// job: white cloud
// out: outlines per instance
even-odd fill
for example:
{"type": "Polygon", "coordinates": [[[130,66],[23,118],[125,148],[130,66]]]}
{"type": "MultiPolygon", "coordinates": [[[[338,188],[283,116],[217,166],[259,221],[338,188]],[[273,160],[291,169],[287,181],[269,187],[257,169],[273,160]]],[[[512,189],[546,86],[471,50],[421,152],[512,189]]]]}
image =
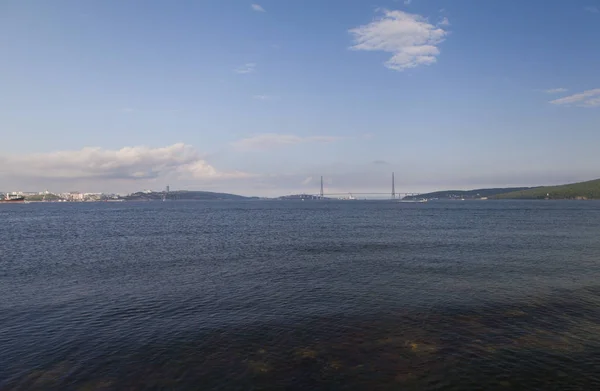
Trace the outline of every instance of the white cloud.
{"type": "Polygon", "coordinates": [[[600,97],[594,97],[596,98],[589,99],[582,103],[581,106],[584,107],[600,107],[600,97]]]}
{"type": "Polygon", "coordinates": [[[349,30],[354,38],[354,45],[349,48],[353,50],[376,51],[384,51],[393,55],[384,65],[388,68],[399,71],[423,65],[429,65],[435,63],[440,52],[437,46],[443,41],[448,33],[440,27],[432,25],[422,16],[401,11],[395,11],[383,10],[383,16],[368,24],[349,30]]]}
{"type": "Polygon", "coordinates": [[[548,89],[543,91],[546,93],[551,94],[567,92],[569,90],[565,88],[552,88],[554,89],[548,89]]]}
{"type": "Polygon", "coordinates": [[[270,133],[266,133],[243,139],[237,141],[232,144],[237,150],[264,150],[283,146],[300,144],[303,143],[327,143],[339,140],[339,137],[329,136],[313,136],[303,137],[294,135],[270,133]]]}
{"type": "Polygon", "coordinates": [[[443,17],[439,23],[438,22],[438,26],[449,26],[450,24],[450,23],[447,17],[443,17]]]}
{"type": "Polygon", "coordinates": [[[313,179],[312,176],[310,176],[306,178],[300,183],[303,185],[307,185],[311,183],[313,179]]]}
{"type": "Polygon", "coordinates": [[[116,150],[112,150],[95,147],[87,147],[80,150],[20,155],[12,155],[0,156],[0,174],[3,170],[11,176],[41,178],[72,179],[124,179],[133,180],[150,179],[165,175],[175,174],[183,178],[202,179],[210,179],[244,177],[249,175],[241,172],[220,172],[206,162],[192,146],[181,143],[177,143],[167,147],[151,148],[143,146],[131,147],[126,147],[116,150]]]}
{"type": "Polygon", "coordinates": [[[582,107],[596,107],[600,106],[600,88],[596,89],[589,90],[558,99],[550,101],[551,104],[560,105],[566,105],[575,104],[582,107]]]}
{"type": "Polygon", "coordinates": [[[252,73],[255,71],[256,65],[255,63],[247,63],[233,71],[239,74],[245,74],[252,73]]]}
{"type": "Polygon", "coordinates": [[[251,7],[254,11],[261,12],[266,12],[266,11],[261,5],[257,4],[252,4],[251,7]]]}
{"type": "Polygon", "coordinates": [[[593,13],[599,13],[600,11],[600,9],[598,7],[594,6],[590,6],[583,8],[587,11],[593,13]]]}

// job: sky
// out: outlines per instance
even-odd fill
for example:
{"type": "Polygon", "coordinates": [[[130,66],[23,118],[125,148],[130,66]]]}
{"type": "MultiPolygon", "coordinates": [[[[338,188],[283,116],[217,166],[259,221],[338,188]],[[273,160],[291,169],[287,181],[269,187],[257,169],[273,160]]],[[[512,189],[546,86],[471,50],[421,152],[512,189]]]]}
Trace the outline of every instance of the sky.
{"type": "Polygon", "coordinates": [[[162,188],[232,192],[247,195],[272,196],[296,193],[318,193],[321,175],[327,192],[390,192],[392,171],[395,175],[397,192],[424,192],[432,190],[555,184],[600,178],[600,0],[282,0],[124,1],[2,0],[0,6],[0,191],[36,191],[129,192],[162,188]]]}

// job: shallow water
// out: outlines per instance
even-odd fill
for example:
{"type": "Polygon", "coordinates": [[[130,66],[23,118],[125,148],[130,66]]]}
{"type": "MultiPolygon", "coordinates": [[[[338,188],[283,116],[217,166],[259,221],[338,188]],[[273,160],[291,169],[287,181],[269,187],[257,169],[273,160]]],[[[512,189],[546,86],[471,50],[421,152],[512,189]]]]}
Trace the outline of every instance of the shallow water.
{"type": "Polygon", "coordinates": [[[186,202],[0,205],[0,390],[49,390],[346,389],[485,390],[496,389],[585,390],[600,389],[600,202],[463,201],[402,204],[387,202],[252,202],[186,202]]]}

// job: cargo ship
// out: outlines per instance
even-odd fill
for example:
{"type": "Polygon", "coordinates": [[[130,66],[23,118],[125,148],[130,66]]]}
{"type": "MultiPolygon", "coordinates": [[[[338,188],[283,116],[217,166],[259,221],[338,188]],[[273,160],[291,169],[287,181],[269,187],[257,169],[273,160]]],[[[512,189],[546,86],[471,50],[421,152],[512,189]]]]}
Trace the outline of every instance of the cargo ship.
{"type": "Polygon", "coordinates": [[[6,194],[4,198],[0,199],[0,203],[24,203],[25,201],[25,197],[17,195],[7,194],[6,194]]]}

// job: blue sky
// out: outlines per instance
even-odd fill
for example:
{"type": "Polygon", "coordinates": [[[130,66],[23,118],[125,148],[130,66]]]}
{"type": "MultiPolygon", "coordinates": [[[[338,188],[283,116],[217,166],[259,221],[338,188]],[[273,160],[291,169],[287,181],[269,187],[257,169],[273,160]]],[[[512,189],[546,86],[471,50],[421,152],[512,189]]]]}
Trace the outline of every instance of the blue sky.
{"type": "Polygon", "coordinates": [[[267,0],[252,2],[233,0],[180,1],[4,1],[0,3],[0,133],[0,190],[119,191],[164,187],[229,191],[245,194],[270,195],[318,191],[319,176],[324,174],[329,191],[388,191],[391,172],[395,172],[400,190],[412,192],[449,188],[552,184],[600,177],[600,49],[600,0],[459,1],[267,0]]]}

